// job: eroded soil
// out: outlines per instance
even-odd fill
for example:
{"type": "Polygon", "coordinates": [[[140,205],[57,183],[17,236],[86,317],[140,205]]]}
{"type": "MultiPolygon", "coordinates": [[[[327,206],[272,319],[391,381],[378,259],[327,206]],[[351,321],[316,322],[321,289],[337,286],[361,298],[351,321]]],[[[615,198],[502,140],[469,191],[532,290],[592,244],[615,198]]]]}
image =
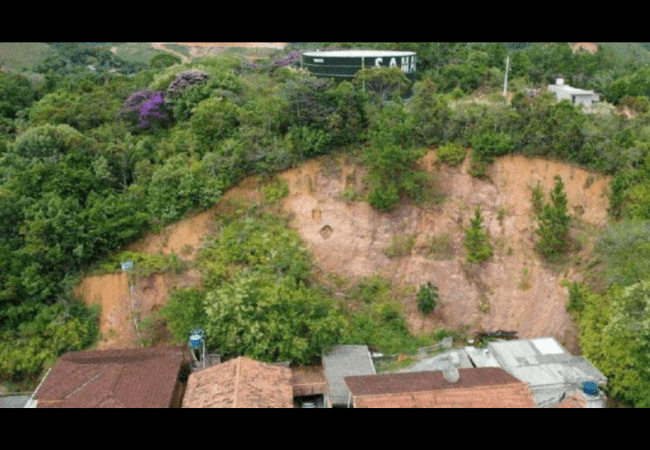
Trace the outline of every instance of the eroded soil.
{"type": "MultiPolygon", "coordinates": [[[[314,160],[279,174],[288,184],[289,196],[281,201],[284,212],[290,219],[290,224],[313,250],[318,271],[335,273],[352,280],[379,273],[403,285],[419,286],[429,280],[438,287],[442,305],[426,318],[417,311],[415,295],[403,299],[410,328],[415,333],[429,332],[437,327],[456,328],[469,324],[471,330],[517,330],[521,339],[552,335],[573,352],[577,351],[576,330],[565,308],[567,290],[559,284],[565,277],[571,280],[576,276],[575,270],[557,273],[546,267],[533,250],[535,220],[531,212],[530,189],[539,179],[548,198],[556,173],[563,178],[570,211],[586,225],[603,226],[606,220],[609,179],[567,164],[512,155],[498,159],[490,169],[490,181],[475,179],[466,173],[469,157],[460,168],[432,168],[436,152],[432,150],[422,160],[423,167],[438,173],[437,189],[447,197],[441,204],[418,207],[404,203],[390,213],[379,213],[366,203],[342,200],[339,195],[347,188],[362,192],[364,170],[344,157],[322,161],[314,160]],[[495,251],[493,259],[479,266],[464,263],[465,252],[462,246],[465,230],[476,205],[482,206],[485,227],[495,251]],[[449,233],[455,256],[450,260],[432,260],[419,252],[428,237],[449,233]],[[411,256],[389,259],[383,251],[397,234],[416,235],[416,244],[411,256]]],[[[100,348],[121,348],[139,345],[133,324],[128,280],[125,273],[86,278],[76,291],[89,303],[98,302],[104,306],[99,324],[104,338],[100,348]]],[[[261,197],[258,178],[250,177],[226,193],[221,201],[212,209],[172,225],[162,232],[127,246],[142,253],[173,252],[189,262],[194,259],[203,240],[213,229],[213,218],[228,200],[239,197],[259,201],[261,197]]],[[[142,317],[164,304],[173,285],[190,286],[200,284],[199,271],[191,270],[180,275],[155,275],[134,284],[134,297],[142,317]]],[[[572,229],[573,237],[580,232],[572,229]]]]}

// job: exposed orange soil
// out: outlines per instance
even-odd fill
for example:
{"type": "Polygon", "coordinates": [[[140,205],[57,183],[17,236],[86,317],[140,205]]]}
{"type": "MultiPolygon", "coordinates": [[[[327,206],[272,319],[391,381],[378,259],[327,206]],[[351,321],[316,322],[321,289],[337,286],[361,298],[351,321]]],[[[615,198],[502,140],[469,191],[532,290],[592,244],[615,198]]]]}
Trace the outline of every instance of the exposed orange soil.
{"type": "MultiPolygon", "coordinates": [[[[312,247],[321,270],[354,278],[379,273],[389,277],[395,282],[417,286],[429,281],[438,286],[443,305],[433,314],[425,319],[418,313],[414,297],[405,301],[410,327],[415,332],[427,332],[438,326],[457,328],[467,323],[488,330],[517,330],[522,338],[552,335],[574,349],[576,331],[565,309],[566,289],[560,286],[562,277],[545,268],[533,249],[533,232],[535,225],[530,210],[530,188],[539,179],[546,193],[553,187],[555,174],[562,175],[571,213],[577,212],[584,221],[597,225],[604,225],[608,203],[606,195],[609,179],[594,174],[587,187],[588,171],[565,164],[513,155],[499,159],[492,167],[490,174],[493,183],[472,178],[466,171],[469,157],[462,168],[441,168],[437,187],[447,195],[447,200],[439,207],[424,209],[404,204],[391,213],[378,213],[366,203],[345,202],[337,198],[353,168],[344,164],[340,176],[328,177],[320,173],[320,163],[311,161],[299,168],[284,172],[280,176],[288,182],[290,194],[284,201],[284,209],[295,213],[291,224],[312,247]],[[435,261],[413,252],[413,256],[390,259],[383,252],[395,234],[417,234],[416,249],[430,236],[446,233],[451,235],[456,258],[448,261],[435,261]],[[467,227],[476,205],[481,205],[486,229],[495,248],[495,257],[477,268],[464,263],[463,227],[467,227]],[[523,289],[519,287],[524,266],[528,268],[531,288],[523,289]],[[507,211],[501,226],[497,218],[500,206],[507,211]],[[489,312],[481,311],[480,302],[489,303],[489,312]],[[322,231],[325,226],[330,228],[325,236],[322,231]]],[[[432,150],[423,160],[424,166],[430,169],[436,153],[432,150]]]]}
{"type": "MultiPolygon", "coordinates": [[[[130,348],[140,346],[133,319],[133,309],[128,278],[125,273],[85,277],[72,293],[89,304],[100,304],[102,309],[99,321],[102,340],[98,345],[98,349],[121,348],[130,348]]],[[[128,245],[125,249],[148,254],[155,254],[161,252],[168,255],[173,252],[186,261],[194,260],[200,249],[203,240],[213,229],[213,217],[221,211],[227,201],[238,197],[250,200],[261,200],[257,177],[249,177],[241,183],[227,191],[220,202],[211,209],[168,226],[160,233],[147,235],[144,239],[128,245]]],[[[164,305],[169,297],[171,289],[175,286],[181,288],[201,285],[200,272],[194,268],[179,274],[155,274],[147,278],[134,281],[133,299],[141,320],[164,305]]]]}
{"type": "MultiPolygon", "coordinates": [[[[432,315],[424,317],[418,312],[414,295],[403,300],[410,328],[415,333],[428,332],[439,326],[458,329],[461,325],[470,325],[470,330],[516,330],[523,339],[550,335],[562,341],[570,351],[575,352],[577,331],[565,309],[567,290],[559,284],[563,278],[576,279],[575,269],[559,275],[546,268],[533,249],[535,222],[531,209],[530,190],[539,179],[547,197],[554,184],[553,175],[562,175],[570,212],[586,223],[598,226],[605,225],[609,178],[563,163],[514,155],[499,158],[490,169],[491,182],[472,178],[467,172],[469,156],[462,167],[433,169],[436,151],[432,150],[420,161],[424,168],[438,172],[437,188],[447,196],[441,205],[423,208],[403,203],[391,213],[379,213],[364,202],[346,202],[338,197],[347,186],[362,190],[364,170],[341,157],[338,174],[332,162],[313,160],[278,174],[288,182],[289,196],[281,202],[290,224],[313,250],[318,272],[333,272],[352,280],[377,273],[388,277],[397,283],[417,287],[429,280],[438,287],[442,304],[432,315]],[[484,223],[495,252],[493,259],[477,267],[464,263],[465,256],[462,241],[476,204],[483,208],[484,223]],[[431,260],[418,251],[428,237],[443,234],[450,234],[455,256],[453,260],[431,260]],[[416,244],[411,256],[390,259],[382,252],[397,234],[416,234],[416,244]],[[529,287],[522,287],[523,267],[528,269],[529,287]],[[502,223],[498,218],[500,208],[504,214],[502,223]]],[[[261,201],[260,183],[256,177],[249,177],[227,192],[219,203],[207,211],[169,226],[162,232],[131,244],[127,248],[145,253],[175,253],[185,260],[194,260],[204,238],[214,228],[212,218],[226,207],[225,201],[239,197],[255,201],[261,201]]],[[[101,302],[104,308],[100,322],[105,348],[138,345],[132,322],[128,317],[131,308],[125,274],[86,278],[78,289],[88,303],[101,302]],[[115,336],[109,337],[109,329],[115,330],[115,336]]],[[[200,274],[195,270],[179,275],[156,275],[135,284],[135,295],[142,317],[166,302],[171,285],[190,286],[200,284],[200,274]]]]}

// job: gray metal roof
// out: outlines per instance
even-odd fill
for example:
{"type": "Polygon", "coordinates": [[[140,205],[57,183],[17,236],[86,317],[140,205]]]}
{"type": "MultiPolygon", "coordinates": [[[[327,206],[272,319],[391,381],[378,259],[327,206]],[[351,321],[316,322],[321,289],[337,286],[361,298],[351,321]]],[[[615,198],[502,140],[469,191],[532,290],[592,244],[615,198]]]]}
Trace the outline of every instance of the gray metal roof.
{"type": "Polygon", "coordinates": [[[10,396],[0,397],[0,408],[24,408],[28,400],[30,399],[31,395],[21,395],[17,396],[10,396]]]}
{"type": "Polygon", "coordinates": [[[437,355],[431,358],[424,359],[409,367],[406,371],[413,372],[443,370],[443,366],[440,364],[446,361],[450,361],[455,367],[464,368],[473,368],[472,364],[463,350],[451,350],[437,355]]]}
{"type": "Polygon", "coordinates": [[[502,367],[519,379],[528,383],[531,390],[547,388],[553,386],[576,385],[584,381],[593,381],[600,385],[604,385],[607,381],[606,377],[588,362],[585,358],[573,356],[566,352],[555,339],[547,337],[529,340],[518,340],[490,342],[488,348],[502,367]]]}
{"type": "Polygon", "coordinates": [[[344,381],[344,377],[358,375],[367,375],[376,374],[376,372],[367,345],[342,345],[340,346],[335,346],[329,354],[323,356],[323,366],[328,385],[328,392],[331,403],[340,405],[348,403],[350,393],[348,388],[344,381]]]}
{"type": "Polygon", "coordinates": [[[463,349],[471,361],[476,367],[501,367],[501,366],[494,356],[489,352],[489,349],[478,349],[472,346],[468,346],[463,349]]]}
{"type": "Polygon", "coordinates": [[[584,90],[566,85],[549,85],[548,90],[552,92],[557,92],[562,91],[572,95],[593,95],[596,93],[592,90],[584,90]]]}

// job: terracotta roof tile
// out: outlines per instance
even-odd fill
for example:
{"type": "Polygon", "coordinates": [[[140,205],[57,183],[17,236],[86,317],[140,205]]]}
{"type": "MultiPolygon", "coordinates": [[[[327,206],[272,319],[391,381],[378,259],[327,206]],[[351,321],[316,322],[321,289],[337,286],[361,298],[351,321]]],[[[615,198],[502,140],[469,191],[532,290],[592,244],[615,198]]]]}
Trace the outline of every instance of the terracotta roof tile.
{"type": "Polygon", "coordinates": [[[182,348],[159,348],[71,352],[61,357],[38,390],[34,397],[38,402],[37,407],[91,408],[96,407],[119,407],[138,408],[169,407],[176,387],[180,369],[185,359],[182,348]]]}
{"type": "Polygon", "coordinates": [[[488,367],[484,368],[458,369],[460,377],[457,383],[448,382],[441,371],[414,372],[348,377],[345,380],[353,396],[355,408],[431,408],[435,407],[448,408],[477,408],[484,407],[491,408],[516,407],[535,408],[534,400],[526,384],[517,379],[500,368],[488,367]]]}
{"type": "Polygon", "coordinates": [[[239,357],[232,360],[203,369],[191,372],[182,407],[187,408],[223,408],[228,407],[251,408],[293,408],[293,394],[290,382],[291,372],[290,368],[263,363],[244,357],[239,357]]]}

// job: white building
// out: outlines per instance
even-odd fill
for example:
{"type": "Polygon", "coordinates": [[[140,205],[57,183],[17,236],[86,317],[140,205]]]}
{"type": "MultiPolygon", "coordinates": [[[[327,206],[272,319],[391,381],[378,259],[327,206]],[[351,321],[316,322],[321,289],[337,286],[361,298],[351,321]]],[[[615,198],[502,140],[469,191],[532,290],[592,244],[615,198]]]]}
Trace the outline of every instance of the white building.
{"type": "Polygon", "coordinates": [[[586,106],[592,106],[593,103],[600,101],[599,94],[598,94],[591,90],[585,90],[574,88],[564,84],[564,80],[562,78],[558,78],[555,85],[548,85],[548,92],[553,92],[558,100],[566,99],[571,101],[574,104],[582,104],[586,106]]]}

